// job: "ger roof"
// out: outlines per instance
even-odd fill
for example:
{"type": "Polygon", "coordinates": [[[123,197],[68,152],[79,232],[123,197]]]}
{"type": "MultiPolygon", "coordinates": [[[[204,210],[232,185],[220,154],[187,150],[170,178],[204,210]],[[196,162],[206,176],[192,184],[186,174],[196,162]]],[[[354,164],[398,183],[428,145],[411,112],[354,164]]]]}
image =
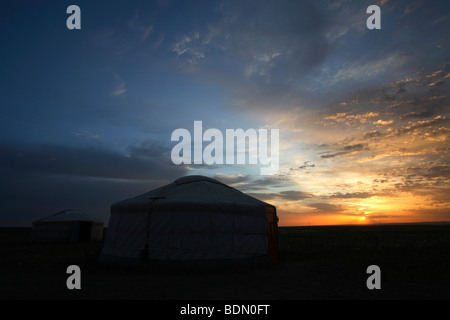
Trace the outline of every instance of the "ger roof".
{"type": "Polygon", "coordinates": [[[126,207],[129,209],[145,206],[185,206],[186,208],[190,206],[219,206],[223,209],[227,208],[230,209],[237,206],[256,206],[260,207],[273,206],[262,201],[250,196],[215,179],[199,175],[193,175],[180,178],[171,183],[135,197],[120,201],[111,206],[115,209],[126,207]]]}

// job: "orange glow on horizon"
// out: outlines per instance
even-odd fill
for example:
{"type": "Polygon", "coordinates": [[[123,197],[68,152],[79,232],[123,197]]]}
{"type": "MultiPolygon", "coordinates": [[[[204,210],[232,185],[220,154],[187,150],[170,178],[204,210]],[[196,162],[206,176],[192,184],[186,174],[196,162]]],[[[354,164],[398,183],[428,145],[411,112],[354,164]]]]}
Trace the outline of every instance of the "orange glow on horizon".
{"type": "Polygon", "coordinates": [[[427,219],[426,218],[422,218],[416,213],[411,213],[402,211],[404,212],[394,212],[391,214],[393,217],[388,216],[388,217],[381,219],[380,218],[374,219],[368,216],[332,214],[308,215],[296,215],[291,213],[285,214],[278,212],[279,220],[278,224],[280,227],[299,226],[314,226],[337,225],[362,225],[379,224],[402,223],[410,223],[429,222],[446,221],[446,216],[434,216],[427,219]],[[400,217],[404,215],[404,218],[400,217]]]}
{"type": "Polygon", "coordinates": [[[279,226],[302,226],[337,225],[350,224],[359,225],[424,222],[443,221],[448,221],[448,217],[449,209],[443,204],[440,208],[429,196],[412,196],[408,194],[401,196],[397,195],[391,196],[378,196],[362,199],[333,199],[331,203],[336,210],[335,212],[330,212],[322,211],[307,204],[308,199],[296,203],[278,201],[276,205],[279,218],[279,226]]]}

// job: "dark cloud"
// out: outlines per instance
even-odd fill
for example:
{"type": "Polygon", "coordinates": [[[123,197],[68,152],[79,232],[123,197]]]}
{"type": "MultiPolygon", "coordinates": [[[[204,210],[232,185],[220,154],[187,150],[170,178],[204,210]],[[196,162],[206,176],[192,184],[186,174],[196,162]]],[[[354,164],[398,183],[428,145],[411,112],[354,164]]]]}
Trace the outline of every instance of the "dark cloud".
{"type": "Polygon", "coordinates": [[[364,139],[367,139],[376,138],[384,135],[379,131],[375,130],[375,131],[368,132],[364,134],[364,139]]]}
{"type": "Polygon", "coordinates": [[[248,193],[249,195],[261,200],[266,201],[278,199],[280,199],[288,201],[298,201],[314,197],[312,193],[300,191],[290,190],[286,190],[288,191],[282,191],[278,193],[274,193],[252,192],[248,193]]]}
{"type": "Polygon", "coordinates": [[[333,27],[334,20],[329,18],[321,5],[314,1],[264,0],[257,3],[250,1],[223,1],[214,13],[218,17],[217,21],[206,23],[202,26],[186,31],[172,44],[172,52],[178,55],[181,66],[188,70],[211,74],[234,89],[234,105],[240,108],[263,108],[275,105],[284,107],[294,105],[302,95],[295,82],[316,72],[320,72],[320,67],[335,50],[336,44],[326,36],[333,27]]]}
{"type": "Polygon", "coordinates": [[[13,226],[31,226],[31,221],[47,216],[64,209],[79,209],[107,223],[109,219],[111,205],[116,202],[130,197],[138,195],[170,182],[172,179],[162,180],[124,180],[60,175],[56,176],[33,172],[11,172],[3,168],[0,171],[2,175],[4,185],[8,186],[0,196],[0,200],[2,204],[2,214],[0,218],[0,225],[13,226]]]}
{"type": "Polygon", "coordinates": [[[390,181],[387,179],[374,179],[373,182],[376,183],[386,183],[390,181]]]}
{"type": "Polygon", "coordinates": [[[331,154],[321,155],[321,158],[333,158],[337,156],[345,155],[356,151],[360,151],[365,149],[366,148],[365,144],[354,144],[356,145],[351,145],[345,146],[340,149],[343,150],[333,154],[331,154]]]}
{"type": "Polygon", "coordinates": [[[285,176],[277,175],[271,176],[265,176],[264,178],[252,180],[246,183],[239,185],[239,189],[248,192],[266,190],[272,188],[281,187],[285,188],[295,184],[291,179],[285,176]]]}
{"type": "Polygon", "coordinates": [[[450,165],[446,165],[442,164],[443,165],[438,165],[426,168],[426,172],[423,173],[423,176],[427,178],[446,178],[446,179],[450,178],[450,165]]]}
{"type": "Polygon", "coordinates": [[[271,201],[275,199],[278,195],[275,193],[254,192],[253,192],[249,192],[248,195],[253,197],[262,201],[271,201]]]}
{"type": "Polygon", "coordinates": [[[404,178],[408,181],[416,181],[420,179],[423,181],[432,181],[436,182],[440,180],[448,180],[450,177],[450,164],[444,161],[439,163],[437,162],[427,162],[422,164],[422,166],[412,166],[406,167],[399,173],[393,175],[404,178]]]}
{"type": "Polygon", "coordinates": [[[289,191],[283,191],[279,193],[279,197],[285,200],[295,201],[313,197],[313,195],[312,194],[308,192],[298,191],[293,191],[287,190],[289,191]]]}
{"type": "Polygon", "coordinates": [[[314,168],[315,164],[309,162],[311,161],[305,161],[303,164],[303,165],[297,167],[291,168],[290,169],[291,171],[296,170],[301,170],[309,168],[314,168]]]}
{"type": "Polygon", "coordinates": [[[400,120],[414,120],[428,118],[436,115],[436,109],[438,109],[433,106],[432,106],[427,109],[429,110],[420,111],[416,111],[410,112],[402,116],[400,116],[400,120]]]}
{"type": "Polygon", "coordinates": [[[140,180],[182,176],[188,171],[184,166],[177,166],[172,163],[168,149],[161,149],[159,142],[154,145],[150,142],[146,142],[139,146],[130,147],[131,154],[127,155],[105,149],[90,147],[75,147],[59,145],[46,145],[14,147],[8,146],[2,146],[0,156],[0,166],[12,171],[29,172],[36,172],[40,174],[96,177],[120,179],[133,179],[140,180]]]}
{"type": "Polygon", "coordinates": [[[137,145],[132,145],[128,147],[129,155],[133,158],[139,158],[152,159],[157,158],[161,156],[166,156],[170,155],[170,146],[167,145],[159,141],[153,140],[146,140],[137,145]]]}
{"type": "Polygon", "coordinates": [[[258,76],[263,76],[270,70],[271,80],[277,79],[282,82],[286,79],[290,79],[307,74],[309,70],[321,64],[332,50],[333,46],[326,40],[325,33],[329,27],[328,21],[316,3],[312,1],[290,1],[286,0],[276,1],[259,1],[257,6],[252,1],[237,1],[225,2],[222,11],[223,16],[229,23],[220,25],[229,36],[226,41],[222,41],[219,46],[226,49],[226,55],[234,55],[249,61],[257,61],[261,63],[254,67],[262,72],[254,72],[258,76]]]}
{"type": "Polygon", "coordinates": [[[369,198],[375,195],[368,192],[362,192],[344,193],[338,192],[329,196],[329,198],[343,199],[358,198],[358,199],[369,198]]]}
{"type": "Polygon", "coordinates": [[[314,208],[320,211],[321,212],[334,213],[342,211],[342,207],[341,205],[337,205],[325,202],[321,202],[319,203],[315,203],[307,204],[308,207],[314,208]]]}
{"type": "Polygon", "coordinates": [[[129,147],[131,154],[127,155],[105,149],[86,147],[76,147],[56,145],[24,146],[2,146],[0,154],[0,172],[2,176],[2,185],[7,186],[1,194],[2,212],[0,224],[7,225],[28,225],[32,220],[43,217],[64,209],[70,208],[83,210],[106,222],[109,218],[109,208],[114,202],[143,193],[170,182],[184,175],[187,171],[186,167],[173,165],[164,147],[160,149],[160,145],[148,141],[136,146],[129,147]]]}

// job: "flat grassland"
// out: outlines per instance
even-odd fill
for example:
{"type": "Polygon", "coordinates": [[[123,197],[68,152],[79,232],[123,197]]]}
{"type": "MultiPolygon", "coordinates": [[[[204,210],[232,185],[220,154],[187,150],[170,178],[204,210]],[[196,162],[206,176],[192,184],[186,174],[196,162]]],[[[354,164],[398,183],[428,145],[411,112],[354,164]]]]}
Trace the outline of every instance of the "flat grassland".
{"type": "Polygon", "coordinates": [[[279,228],[281,259],[279,263],[225,268],[153,268],[145,270],[132,268],[117,267],[101,264],[98,259],[103,243],[53,244],[30,244],[30,228],[0,228],[0,298],[4,300],[13,299],[128,299],[177,300],[297,300],[386,299],[401,300],[408,299],[441,300],[450,298],[450,225],[380,225],[376,226],[347,226],[283,227],[279,228]],[[66,286],[67,275],[66,270],[69,265],[78,265],[81,269],[81,290],[69,290],[66,286]],[[378,265],[381,271],[381,290],[369,290],[365,284],[369,275],[366,268],[371,265],[378,265]]]}

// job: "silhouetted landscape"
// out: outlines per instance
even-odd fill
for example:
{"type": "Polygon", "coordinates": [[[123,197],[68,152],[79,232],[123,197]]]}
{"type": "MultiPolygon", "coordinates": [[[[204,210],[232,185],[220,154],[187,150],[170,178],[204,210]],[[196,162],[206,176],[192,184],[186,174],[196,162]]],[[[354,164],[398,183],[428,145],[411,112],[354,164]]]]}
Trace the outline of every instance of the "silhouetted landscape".
{"type": "Polygon", "coordinates": [[[441,223],[432,225],[418,224],[392,225],[279,227],[281,259],[277,264],[261,264],[249,266],[219,267],[212,268],[196,267],[147,268],[121,267],[103,264],[97,261],[104,242],[94,242],[67,244],[30,244],[30,228],[0,228],[1,272],[1,299],[141,299],[164,300],[196,300],[200,299],[253,300],[382,299],[450,299],[450,276],[448,270],[450,263],[450,224],[441,223]],[[66,286],[67,277],[66,268],[73,263],[81,268],[81,290],[68,290],[66,286]],[[379,265],[381,272],[381,290],[369,290],[365,284],[369,275],[365,272],[369,265],[379,265]]]}

